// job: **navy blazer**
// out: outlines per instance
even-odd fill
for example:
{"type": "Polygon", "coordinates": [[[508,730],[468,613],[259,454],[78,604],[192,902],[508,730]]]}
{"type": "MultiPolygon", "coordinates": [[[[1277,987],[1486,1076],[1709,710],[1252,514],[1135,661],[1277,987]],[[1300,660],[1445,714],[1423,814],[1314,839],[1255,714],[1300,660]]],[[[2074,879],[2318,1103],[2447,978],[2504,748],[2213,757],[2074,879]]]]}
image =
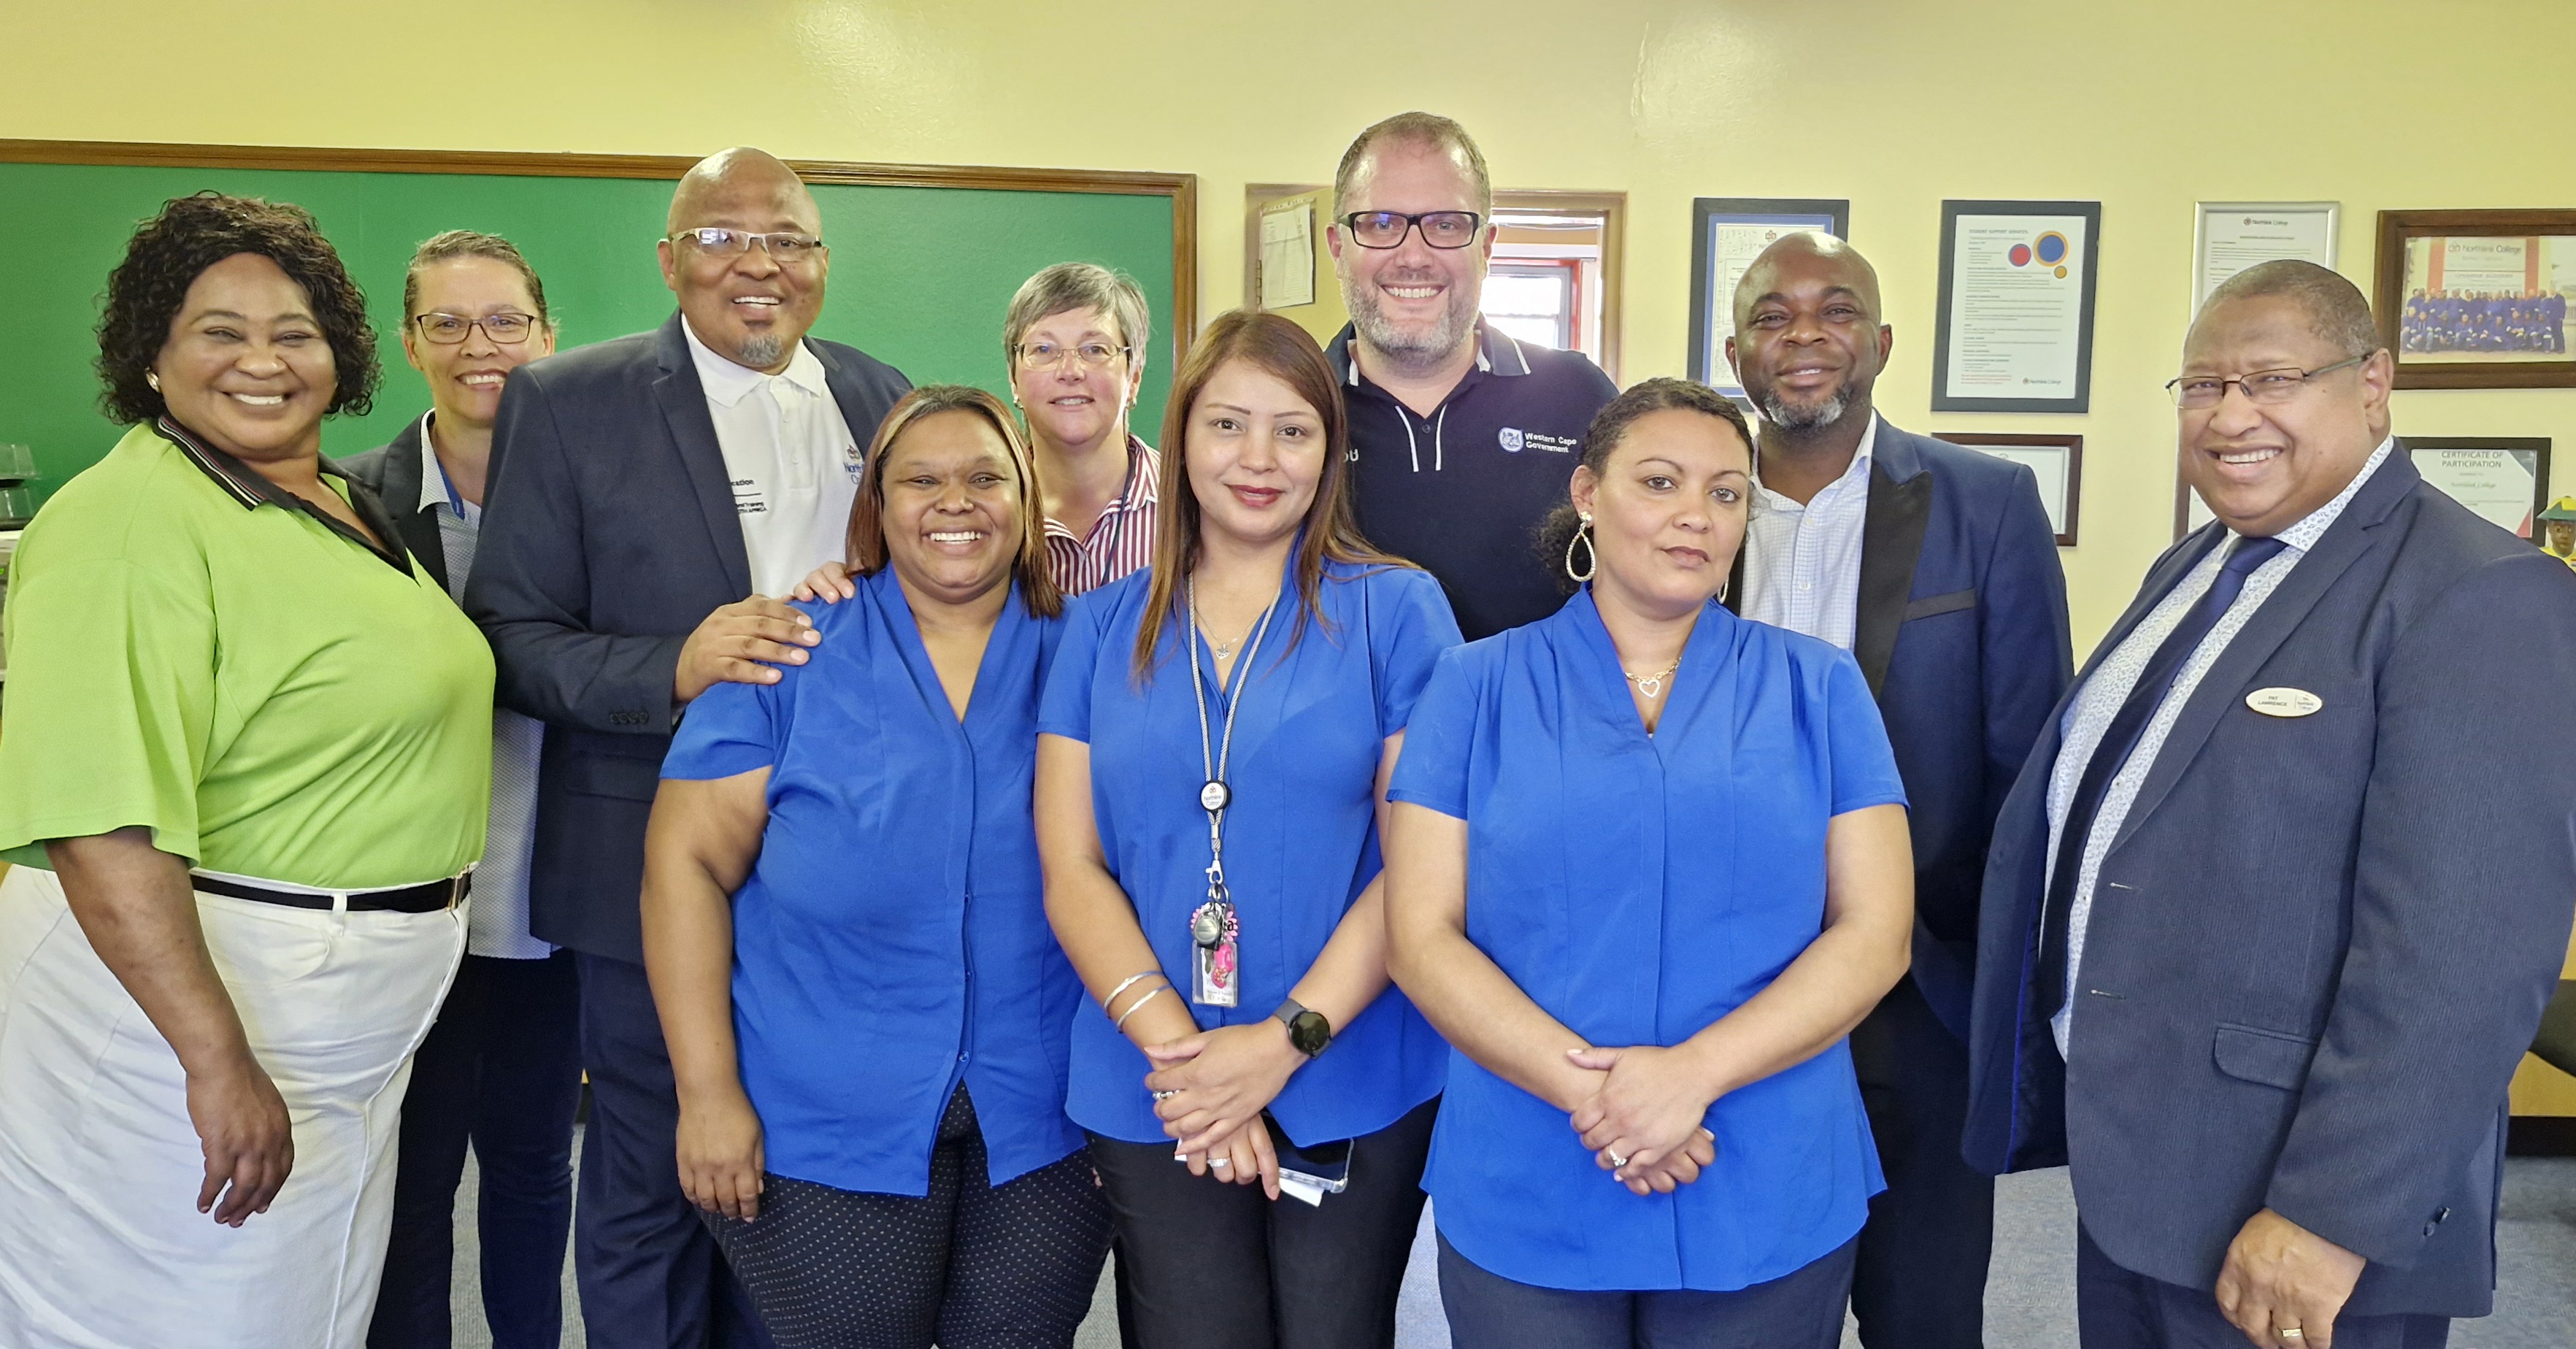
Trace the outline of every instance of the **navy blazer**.
{"type": "MultiPolygon", "coordinates": [[[[1990,1173],[2069,1163],[2083,1225],[2119,1266],[2175,1285],[2210,1289],[2243,1222],[2264,1207],[2368,1259],[2349,1314],[2486,1315],[2508,1083],[2556,986],[2576,900],[2576,574],[2423,483],[2401,444],[2229,644],[2179,714],[2102,864],[2088,923],[2069,1057],[2062,1061],[2029,987],[2039,948],[2049,830],[2045,802],[2065,713],[2052,717],[1999,819],[1986,884],[1974,1020],[1967,1160],[1990,1173]],[[2323,709],[2299,718],[2260,714],[2246,704],[2252,691],[2284,687],[2316,694],[2323,709]]],[[[2094,656],[2088,675],[2227,534],[2212,523],[2168,550],[2094,656]]]]}
{"type": "MultiPolygon", "coordinates": [[[[1909,799],[1909,826],[1916,870],[1916,926],[1911,974],[1941,1022],[1963,1040],[1967,1036],[1981,884],[1992,824],[2042,727],[2067,686],[2072,663],[2064,576],[2035,477],[2027,467],[1894,427],[1882,417],[1873,451],[1863,541],[1854,654],[1876,697],[1909,799]]],[[[1741,556],[1728,595],[1744,594],[1741,556]]]]}
{"type": "MultiPolygon", "coordinates": [[[[494,645],[500,704],[549,724],[540,766],[531,891],[531,931],[540,938],[587,953],[641,962],[639,901],[645,825],[676,716],[673,681],[683,641],[715,609],[753,594],[748,559],[722,454],[678,315],[657,329],[576,349],[513,370],[505,386],[497,420],[489,495],[464,606],[494,645]]],[[[863,446],[909,384],[898,371],[850,347],[807,338],[849,427],[863,446]]]]}
{"type": "Polygon", "coordinates": [[[390,443],[338,461],[343,472],[373,490],[393,520],[402,543],[443,589],[450,588],[442,537],[435,511],[418,508],[421,485],[422,421],[414,418],[390,443]]]}

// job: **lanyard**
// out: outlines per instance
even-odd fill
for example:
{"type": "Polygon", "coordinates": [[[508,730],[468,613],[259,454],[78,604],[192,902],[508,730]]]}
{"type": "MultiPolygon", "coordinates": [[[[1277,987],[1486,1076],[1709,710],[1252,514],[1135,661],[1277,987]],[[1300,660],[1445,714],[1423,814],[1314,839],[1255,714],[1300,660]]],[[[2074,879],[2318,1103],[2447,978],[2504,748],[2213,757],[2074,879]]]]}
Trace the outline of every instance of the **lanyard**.
{"type": "Polygon", "coordinates": [[[1199,626],[1194,574],[1186,584],[1191,625],[1189,661],[1200,730],[1204,779],[1198,799],[1209,820],[1211,863],[1207,870],[1210,901],[1221,903],[1229,899],[1222,866],[1222,820],[1232,797],[1227,777],[1232,732],[1246,680],[1276,609],[1277,597],[1266,607],[1236,665],[1219,732],[1212,744],[1204,681],[1195,653],[1199,626]]]}
{"type": "Polygon", "coordinates": [[[1211,738],[1204,680],[1196,656],[1198,619],[1194,574],[1188,584],[1190,631],[1188,656],[1199,719],[1204,778],[1198,800],[1209,819],[1211,860],[1207,870],[1207,898],[1191,913],[1192,1002],[1202,1005],[1232,1007],[1238,1003],[1238,921],[1225,879],[1222,854],[1224,817],[1232,799],[1227,777],[1233,726],[1264,636],[1278,605],[1276,594],[1249,635],[1243,653],[1237,658],[1220,730],[1211,738]]]}

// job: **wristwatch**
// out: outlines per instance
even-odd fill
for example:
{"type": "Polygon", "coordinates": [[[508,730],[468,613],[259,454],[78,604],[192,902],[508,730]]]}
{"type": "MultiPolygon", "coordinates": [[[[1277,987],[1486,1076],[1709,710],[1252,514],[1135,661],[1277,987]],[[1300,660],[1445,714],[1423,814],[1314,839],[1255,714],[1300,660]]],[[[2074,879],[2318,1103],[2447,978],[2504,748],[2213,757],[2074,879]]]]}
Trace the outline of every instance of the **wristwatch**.
{"type": "Polygon", "coordinates": [[[1310,1059],[1318,1056],[1328,1048],[1333,1038],[1333,1031],[1328,1019],[1291,998],[1283,1001],[1272,1015],[1287,1027],[1291,1045],[1310,1059]]]}

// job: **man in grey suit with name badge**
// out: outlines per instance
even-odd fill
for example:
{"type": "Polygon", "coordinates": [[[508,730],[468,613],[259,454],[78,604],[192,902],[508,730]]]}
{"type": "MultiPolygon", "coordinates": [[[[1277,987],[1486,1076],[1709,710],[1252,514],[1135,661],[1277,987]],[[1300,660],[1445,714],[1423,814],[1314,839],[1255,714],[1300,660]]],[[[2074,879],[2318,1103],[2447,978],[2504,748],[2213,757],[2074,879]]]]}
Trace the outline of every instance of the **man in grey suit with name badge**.
{"type": "Polygon", "coordinates": [[[2490,1310],[2507,1084],[2555,985],[2576,904],[2576,778],[2576,574],[2425,484],[2388,426],[2393,367],[2361,294],[2337,273],[2302,262],[2271,262],[2220,286],[2193,323],[2176,382],[2181,472],[2218,518],[2163,555],[2048,725],[1997,821],[1983,897],[1966,1155],[1989,1172],[2070,1164],[2079,1215],[2077,1320],[2084,1349],[2439,1349],[2452,1319],[2490,1310]]]}

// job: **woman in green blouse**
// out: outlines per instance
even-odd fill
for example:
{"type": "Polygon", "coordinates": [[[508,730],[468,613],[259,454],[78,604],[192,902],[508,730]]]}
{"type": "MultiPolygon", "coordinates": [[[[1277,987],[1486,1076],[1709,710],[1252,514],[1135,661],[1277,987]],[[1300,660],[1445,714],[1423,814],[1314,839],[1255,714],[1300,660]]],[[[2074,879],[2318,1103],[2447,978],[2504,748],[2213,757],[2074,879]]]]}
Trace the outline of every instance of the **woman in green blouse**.
{"type": "Polygon", "coordinates": [[[207,193],[173,201],[137,231],[109,284],[98,359],[108,413],[133,427],[103,461],[64,486],[25,531],[7,600],[6,732],[0,739],[0,858],[17,863],[0,882],[0,1344],[359,1345],[387,1235],[396,1118],[409,1063],[462,953],[466,876],[483,848],[493,670],[487,646],[436,581],[411,562],[376,499],[326,466],[318,454],[324,416],[365,409],[378,373],[362,297],[309,215],[295,208],[207,193]]]}

